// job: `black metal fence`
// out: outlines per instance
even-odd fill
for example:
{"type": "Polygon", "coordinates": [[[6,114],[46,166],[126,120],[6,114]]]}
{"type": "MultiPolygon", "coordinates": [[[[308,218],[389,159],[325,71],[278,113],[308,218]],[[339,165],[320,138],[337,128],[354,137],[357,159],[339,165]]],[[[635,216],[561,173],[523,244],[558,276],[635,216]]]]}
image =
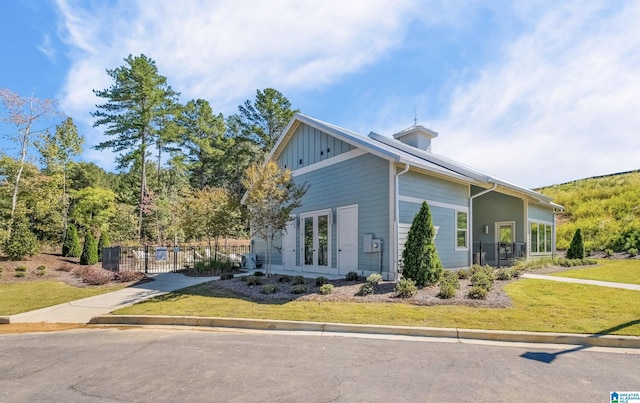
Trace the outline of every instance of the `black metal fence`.
{"type": "Polygon", "coordinates": [[[498,243],[493,243],[479,242],[473,244],[473,263],[482,265],[487,264],[492,265],[497,267],[513,265],[516,260],[527,257],[527,248],[526,243],[506,243],[502,242],[498,243]]]}
{"type": "Polygon", "coordinates": [[[227,262],[231,265],[241,265],[242,255],[250,252],[250,246],[220,246],[213,248],[202,246],[174,247],[154,246],[146,245],[133,247],[119,246],[103,249],[102,262],[102,268],[113,271],[137,271],[147,273],[156,273],[177,272],[190,269],[201,263],[207,264],[213,261],[227,262]]]}

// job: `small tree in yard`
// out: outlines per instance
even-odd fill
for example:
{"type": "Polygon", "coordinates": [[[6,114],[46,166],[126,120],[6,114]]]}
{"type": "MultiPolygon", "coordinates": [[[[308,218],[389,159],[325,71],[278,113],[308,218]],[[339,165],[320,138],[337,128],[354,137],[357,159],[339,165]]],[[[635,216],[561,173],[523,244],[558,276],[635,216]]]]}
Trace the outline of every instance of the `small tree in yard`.
{"type": "Polygon", "coordinates": [[[11,261],[21,260],[26,256],[32,256],[38,252],[38,245],[36,237],[29,229],[29,222],[25,214],[18,208],[14,217],[9,238],[5,242],[2,248],[11,261]]]}
{"type": "Polygon", "coordinates": [[[80,265],[92,265],[98,263],[98,256],[96,240],[91,231],[87,231],[85,237],[83,249],[80,259],[80,265]]]}
{"type": "Polygon", "coordinates": [[[266,274],[271,275],[271,253],[275,236],[282,233],[290,219],[290,213],[296,208],[301,206],[301,199],[307,191],[307,185],[299,185],[294,182],[290,170],[281,170],[275,162],[270,161],[263,166],[252,165],[247,170],[243,184],[247,190],[245,202],[249,214],[251,230],[256,235],[265,240],[267,244],[266,274]]]}
{"type": "Polygon", "coordinates": [[[418,286],[423,286],[437,283],[442,275],[443,269],[435,245],[435,230],[433,225],[429,207],[427,203],[423,202],[420,210],[415,217],[408,233],[407,238],[402,256],[403,265],[402,276],[408,279],[414,280],[418,286]]]}
{"type": "Polygon", "coordinates": [[[586,256],[586,254],[582,235],[580,229],[577,229],[574,235],[567,253],[566,257],[569,259],[584,259],[586,256]]]}
{"type": "Polygon", "coordinates": [[[102,261],[102,255],[103,251],[102,251],[104,248],[108,248],[110,245],[110,239],[109,235],[107,231],[102,231],[98,242],[97,251],[98,257],[98,261],[102,261]]]}
{"type": "Polygon", "coordinates": [[[62,256],[67,257],[79,257],[81,253],[81,250],[78,238],[77,230],[74,225],[68,225],[67,229],[64,242],[62,248],[62,256]]]}

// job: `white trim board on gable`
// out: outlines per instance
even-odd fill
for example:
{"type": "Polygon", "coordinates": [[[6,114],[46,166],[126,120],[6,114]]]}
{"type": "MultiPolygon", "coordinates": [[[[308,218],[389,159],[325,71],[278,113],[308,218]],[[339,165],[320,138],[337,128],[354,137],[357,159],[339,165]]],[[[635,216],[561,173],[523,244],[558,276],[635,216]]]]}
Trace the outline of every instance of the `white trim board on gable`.
{"type": "Polygon", "coordinates": [[[421,204],[426,201],[429,206],[446,208],[460,211],[467,212],[467,214],[469,210],[468,206],[445,203],[430,200],[426,200],[414,197],[399,195],[399,201],[402,201],[417,204],[421,204]]]}
{"type": "Polygon", "coordinates": [[[366,154],[366,151],[359,149],[354,149],[354,150],[343,153],[336,156],[292,171],[292,176],[299,176],[320,169],[361,156],[362,155],[366,154]]]}

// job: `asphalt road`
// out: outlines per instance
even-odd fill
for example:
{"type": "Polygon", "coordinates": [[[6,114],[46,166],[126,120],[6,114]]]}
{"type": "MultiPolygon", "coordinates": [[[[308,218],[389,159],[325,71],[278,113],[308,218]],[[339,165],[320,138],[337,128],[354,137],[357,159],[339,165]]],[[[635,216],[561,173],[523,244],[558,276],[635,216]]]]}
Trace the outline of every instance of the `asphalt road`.
{"type": "Polygon", "coordinates": [[[0,336],[0,401],[5,402],[137,402],[226,401],[247,402],[257,401],[292,402],[430,402],[443,401],[490,402],[608,402],[610,391],[640,391],[640,351],[582,349],[573,347],[531,346],[513,346],[420,340],[327,336],[301,334],[161,329],[96,329],[0,336]]]}

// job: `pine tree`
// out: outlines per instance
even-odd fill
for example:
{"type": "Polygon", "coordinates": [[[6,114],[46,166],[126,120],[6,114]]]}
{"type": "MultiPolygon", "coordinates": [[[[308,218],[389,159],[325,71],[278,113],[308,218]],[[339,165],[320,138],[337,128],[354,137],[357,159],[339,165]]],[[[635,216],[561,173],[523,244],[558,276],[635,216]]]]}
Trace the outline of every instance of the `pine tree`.
{"type": "Polygon", "coordinates": [[[110,239],[109,235],[107,231],[102,231],[98,242],[98,247],[97,251],[98,255],[98,261],[102,261],[102,256],[103,250],[104,248],[108,248],[110,245],[110,239]]]}
{"type": "Polygon", "coordinates": [[[73,225],[68,225],[66,234],[62,249],[62,256],[69,257],[79,257],[81,254],[81,250],[80,246],[76,227],[73,225]]]}
{"type": "Polygon", "coordinates": [[[3,246],[4,253],[13,261],[19,260],[23,260],[25,256],[32,256],[38,252],[38,245],[36,237],[29,229],[29,222],[26,215],[22,214],[18,207],[11,228],[11,233],[9,237],[5,242],[3,246]]]}
{"type": "Polygon", "coordinates": [[[87,231],[85,237],[83,249],[80,259],[80,265],[92,265],[98,263],[98,256],[96,240],[91,231],[87,231]]]}
{"type": "Polygon", "coordinates": [[[403,266],[402,277],[416,281],[416,285],[423,286],[437,283],[442,275],[443,269],[435,245],[435,230],[433,225],[429,207],[427,203],[423,202],[419,212],[415,217],[408,233],[407,238],[402,256],[402,262],[403,266]]]}
{"type": "Polygon", "coordinates": [[[586,256],[586,254],[582,235],[580,229],[577,229],[574,235],[567,253],[566,257],[569,259],[584,259],[586,256]]]}

